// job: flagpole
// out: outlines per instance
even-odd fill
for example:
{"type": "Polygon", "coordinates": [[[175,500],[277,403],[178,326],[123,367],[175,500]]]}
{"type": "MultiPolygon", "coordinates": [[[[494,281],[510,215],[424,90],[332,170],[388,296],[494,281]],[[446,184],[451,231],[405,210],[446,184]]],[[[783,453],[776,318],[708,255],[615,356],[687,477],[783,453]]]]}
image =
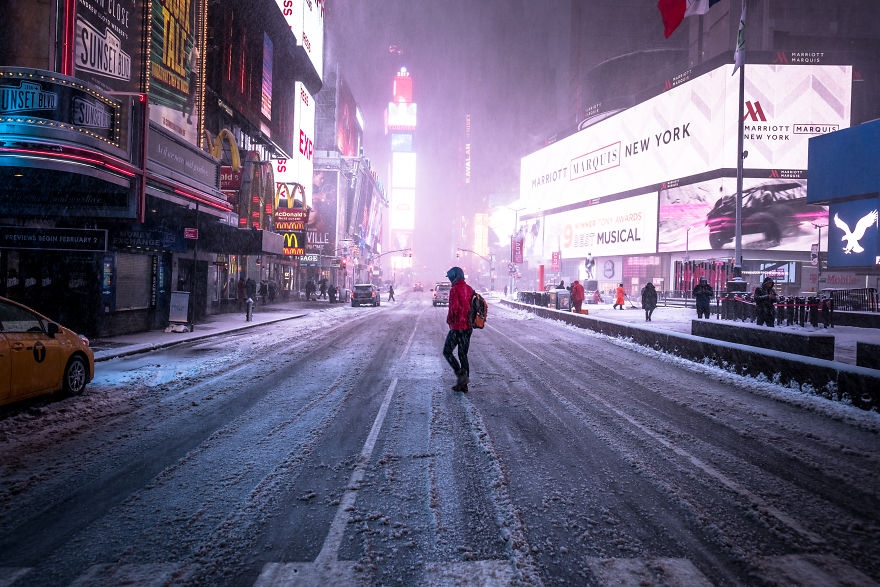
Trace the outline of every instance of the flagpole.
{"type": "Polygon", "coordinates": [[[735,232],[734,279],[742,279],[742,198],[743,176],[743,164],[745,156],[744,149],[744,75],[745,64],[739,66],[739,96],[738,119],[737,167],[736,186],[735,232]]]}
{"type": "Polygon", "coordinates": [[[745,76],[744,27],[746,0],[742,0],[742,10],[737,39],[737,46],[734,59],[735,65],[739,70],[738,121],[737,162],[735,222],[735,245],[733,275],[734,284],[728,284],[728,290],[739,291],[745,291],[745,283],[742,277],[742,197],[743,175],[743,162],[746,155],[744,151],[744,104],[745,100],[744,91],[745,76]]]}

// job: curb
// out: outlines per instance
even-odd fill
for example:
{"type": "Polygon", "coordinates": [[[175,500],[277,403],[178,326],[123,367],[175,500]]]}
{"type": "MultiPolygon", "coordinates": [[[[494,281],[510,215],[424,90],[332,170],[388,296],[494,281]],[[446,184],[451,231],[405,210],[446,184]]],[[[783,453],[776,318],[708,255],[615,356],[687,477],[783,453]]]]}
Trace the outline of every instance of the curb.
{"type": "Polygon", "coordinates": [[[839,401],[845,398],[859,409],[880,411],[880,370],[857,366],[778,351],[764,349],[736,343],[720,343],[716,340],[677,332],[660,332],[635,325],[604,321],[594,317],[506,300],[499,300],[505,305],[530,312],[538,316],[563,322],[613,337],[632,339],[636,343],[691,360],[701,362],[708,359],[740,374],[755,376],[763,375],[770,381],[778,380],[783,385],[796,384],[803,391],[804,386],[812,388],[821,396],[839,401]]]}
{"type": "Polygon", "coordinates": [[[246,322],[242,325],[196,335],[194,332],[182,333],[188,335],[184,338],[180,338],[159,342],[133,343],[124,347],[99,351],[94,354],[96,363],[116,358],[130,356],[170,347],[183,343],[201,340],[222,334],[226,334],[259,326],[300,318],[308,314],[303,313],[290,315],[258,322],[246,322]]]}

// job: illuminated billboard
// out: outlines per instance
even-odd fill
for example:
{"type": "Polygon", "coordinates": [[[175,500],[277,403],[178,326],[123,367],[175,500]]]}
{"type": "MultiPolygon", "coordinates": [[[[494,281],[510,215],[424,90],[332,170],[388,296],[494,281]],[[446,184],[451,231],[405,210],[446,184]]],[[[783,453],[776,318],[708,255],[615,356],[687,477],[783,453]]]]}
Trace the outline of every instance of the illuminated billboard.
{"type": "Polygon", "coordinates": [[[119,0],[109,4],[103,0],[80,0],[77,5],[74,39],[74,54],[73,58],[74,76],[104,91],[111,92],[143,92],[141,75],[144,61],[142,36],[144,20],[138,16],[143,12],[142,2],[138,0],[119,0]]]}
{"type": "Polygon", "coordinates": [[[165,130],[193,145],[199,146],[200,89],[204,43],[201,26],[204,21],[205,3],[200,0],[182,2],[171,0],[159,0],[152,3],[150,83],[150,120],[165,130]]]}
{"type": "Polygon", "coordinates": [[[833,268],[842,267],[861,267],[880,266],[880,234],[878,218],[880,200],[875,196],[842,203],[832,201],[831,210],[831,221],[828,225],[828,266],[833,268]]]}
{"type": "MultiPolygon", "coordinates": [[[[728,176],[688,183],[673,182],[660,190],[658,241],[659,252],[734,248],[736,179],[728,176]]],[[[743,178],[741,228],[742,248],[749,250],[778,250],[801,251],[808,250],[817,239],[816,224],[827,225],[828,213],[825,207],[806,203],[806,179],[760,178],[743,178]]]]}
{"type": "Polygon", "coordinates": [[[588,205],[545,216],[542,223],[534,221],[529,223],[525,234],[524,253],[526,260],[543,264],[552,252],[560,251],[563,259],[592,256],[605,256],[655,253],[657,240],[657,193],[653,191],[596,205],[588,205]]]}
{"type": "MultiPolygon", "coordinates": [[[[731,75],[733,65],[727,64],[595,124],[522,159],[520,195],[526,206],[536,209],[568,205],[714,170],[737,168],[738,100],[738,77],[731,75]]],[[[749,64],[745,80],[744,150],[749,152],[744,164],[749,169],[778,170],[804,170],[808,164],[808,138],[849,126],[852,66],[826,65],[773,65],[749,64]]]]}
{"type": "Polygon", "coordinates": [[[336,126],[335,131],[336,135],[335,144],[341,156],[354,157],[358,156],[364,129],[359,119],[357,106],[353,94],[343,78],[340,74],[337,78],[336,105],[336,126]]]}
{"type": "Polygon", "coordinates": [[[284,18],[295,38],[298,46],[302,47],[312,64],[319,77],[323,78],[324,13],[324,0],[276,0],[284,18]]]}
{"type": "Polygon", "coordinates": [[[391,184],[394,188],[407,188],[414,189],[416,185],[416,153],[412,152],[394,152],[392,155],[391,184]]]}
{"type": "Polygon", "coordinates": [[[393,188],[391,191],[391,201],[390,226],[397,230],[414,230],[415,226],[415,191],[411,189],[393,188]]]}
{"type": "Polygon", "coordinates": [[[414,103],[397,103],[389,102],[386,114],[386,132],[397,130],[415,130],[417,125],[417,105],[414,103]]]}
{"type": "Polygon", "coordinates": [[[389,222],[390,229],[395,231],[414,230],[415,222],[416,152],[393,152],[391,168],[391,206],[389,222]]]}

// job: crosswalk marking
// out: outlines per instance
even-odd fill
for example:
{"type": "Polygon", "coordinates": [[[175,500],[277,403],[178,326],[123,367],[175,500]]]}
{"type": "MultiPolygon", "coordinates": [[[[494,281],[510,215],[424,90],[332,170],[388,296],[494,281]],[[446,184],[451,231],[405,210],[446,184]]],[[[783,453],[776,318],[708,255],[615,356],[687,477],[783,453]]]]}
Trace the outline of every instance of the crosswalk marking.
{"type": "Polygon", "coordinates": [[[24,567],[0,567],[0,587],[8,587],[12,585],[20,578],[26,574],[32,569],[24,567]]]}
{"type": "Polygon", "coordinates": [[[825,587],[840,587],[857,585],[861,587],[877,587],[879,584],[863,573],[853,568],[846,562],[832,555],[814,554],[804,554],[800,555],[786,555],[762,558],[757,565],[771,581],[779,585],[798,586],[821,585],[825,587]]]}
{"type": "MultiPolygon", "coordinates": [[[[330,561],[324,563],[267,563],[253,587],[328,587],[332,585],[345,585],[350,586],[359,584],[357,578],[354,562],[330,561]]],[[[423,587],[440,587],[468,585],[488,587],[503,587],[511,584],[515,576],[511,563],[503,560],[486,560],[482,561],[437,563],[426,563],[418,584],[423,587]]]]}
{"type": "Polygon", "coordinates": [[[329,587],[335,585],[357,585],[354,562],[346,561],[333,561],[318,563],[266,563],[253,587],[303,587],[316,586],[329,587]]]}
{"type": "Polygon", "coordinates": [[[627,559],[617,558],[611,559],[589,558],[587,563],[590,570],[602,585],[613,585],[621,587],[669,586],[686,585],[690,587],[713,587],[712,583],[687,559],[665,558],[641,559],[627,559]]]}
{"type": "Polygon", "coordinates": [[[148,564],[104,564],[94,565],[72,582],[69,587],[88,587],[96,585],[124,585],[128,587],[161,587],[177,583],[186,582],[187,578],[191,578],[190,574],[184,572],[184,563],[150,563],[148,564]]]}
{"type": "MultiPolygon", "coordinates": [[[[820,585],[824,587],[880,587],[877,582],[845,561],[832,555],[804,553],[765,557],[752,561],[755,573],[768,583],[790,587],[820,585]]],[[[621,587],[659,587],[687,585],[691,587],[711,587],[713,583],[686,558],[587,558],[586,564],[598,585],[621,587]]],[[[125,585],[129,587],[155,587],[184,582],[198,577],[198,570],[184,563],[126,564],[122,565],[109,563],[92,566],[71,583],[69,587],[82,587],[92,585],[125,585]]],[[[321,562],[266,563],[253,587],[329,587],[337,585],[355,586],[359,584],[356,561],[328,561],[321,562]]],[[[429,562],[424,565],[419,584],[428,587],[462,586],[504,587],[514,582],[516,575],[510,560],[483,560],[463,562],[429,562]]],[[[0,587],[12,587],[34,569],[29,567],[0,567],[0,587]]]]}

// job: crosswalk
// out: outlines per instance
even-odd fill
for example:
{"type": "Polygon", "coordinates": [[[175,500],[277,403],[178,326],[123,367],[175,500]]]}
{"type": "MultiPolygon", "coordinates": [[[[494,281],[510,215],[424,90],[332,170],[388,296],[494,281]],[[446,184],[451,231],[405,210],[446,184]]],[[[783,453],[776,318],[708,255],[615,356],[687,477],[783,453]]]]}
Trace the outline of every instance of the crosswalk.
{"type": "MultiPolygon", "coordinates": [[[[690,560],[678,558],[591,558],[586,560],[588,575],[592,577],[590,584],[624,587],[712,587],[713,583],[690,560]]],[[[781,556],[763,557],[753,562],[752,576],[759,576],[766,584],[790,587],[844,587],[856,585],[863,587],[880,587],[879,583],[836,556],[817,554],[790,554],[781,556]]],[[[128,587],[159,587],[199,582],[198,570],[183,563],[106,565],[94,565],[70,583],[69,587],[87,587],[99,585],[124,585],[128,587]]],[[[370,584],[360,577],[355,561],[325,561],[321,562],[304,562],[266,563],[253,587],[327,587],[340,585],[353,586],[370,584]]],[[[502,587],[518,582],[517,571],[509,560],[484,560],[455,562],[428,562],[424,564],[418,584],[423,587],[471,586],[502,587]]],[[[15,587],[17,583],[30,584],[27,577],[33,569],[26,567],[0,567],[0,587],[15,587]]]]}

